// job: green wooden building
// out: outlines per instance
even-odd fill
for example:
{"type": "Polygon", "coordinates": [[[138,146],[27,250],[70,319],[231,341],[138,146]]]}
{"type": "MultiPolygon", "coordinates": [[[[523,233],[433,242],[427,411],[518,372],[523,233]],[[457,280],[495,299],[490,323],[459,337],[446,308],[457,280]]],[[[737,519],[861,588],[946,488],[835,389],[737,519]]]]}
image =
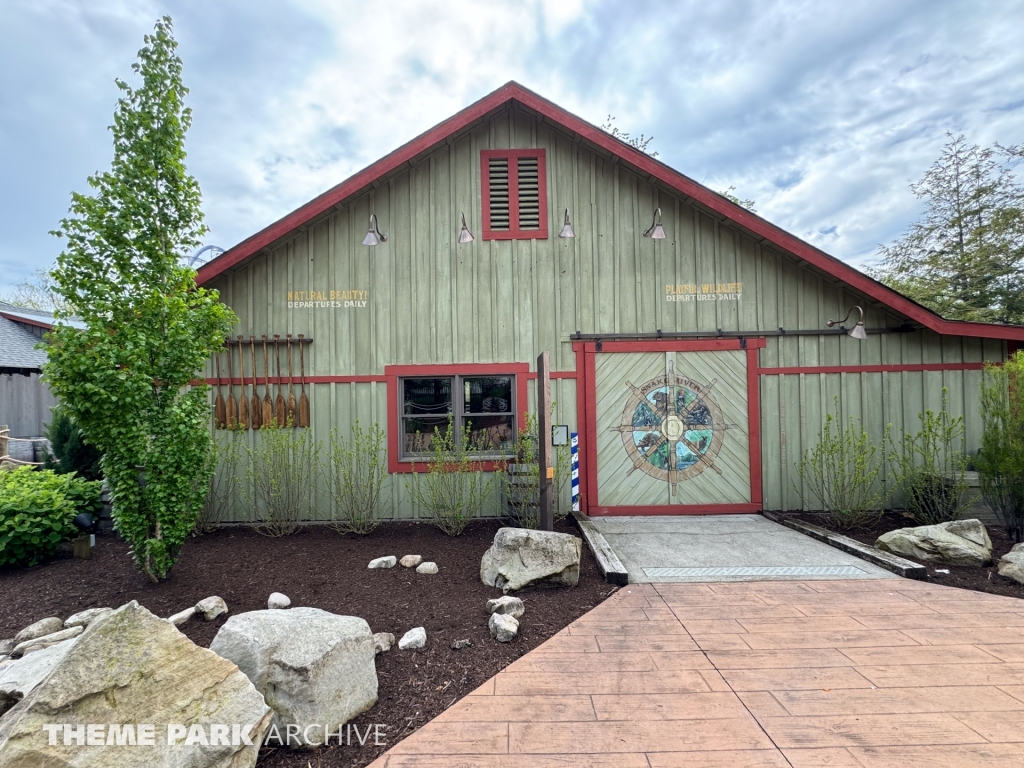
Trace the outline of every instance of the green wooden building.
{"type": "MultiPolygon", "coordinates": [[[[345,435],[354,420],[386,429],[389,477],[384,509],[397,519],[415,516],[405,484],[429,447],[432,428],[453,418],[491,460],[507,454],[534,403],[535,360],[543,350],[551,353],[554,422],[579,433],[582,509],[590,515],[712,513],[796,509],[804,504],[798,471],[801,456],[817,442],[826,414],[858,420],[880,442],[886,428],[916,432],[922,410],[940,408],[946,390],[950,413],[965,416],[968,452],[980,442],[979,393],[984,363],[1002,361],[1024,336],[1024,328],[947,320],[515,83],[509,83],[211,261],[199,270],[199,283],[216,289],[238,315],[243,359],[234,358],[231,385],[236,398],[252,395],[251,337],[256,338],[256,394],[288,389],[288,365],[263,364],[262,336],[292,338],[294,392],[306,391],[311,405],[310,430],[324,441],[335,426],[345,435]],[[298,335],[304,336],[300,372],[298,335]]],[[[227,398],[228,372],[223,359],[219,376],[211,365],[209,379],[227,398]]]]}

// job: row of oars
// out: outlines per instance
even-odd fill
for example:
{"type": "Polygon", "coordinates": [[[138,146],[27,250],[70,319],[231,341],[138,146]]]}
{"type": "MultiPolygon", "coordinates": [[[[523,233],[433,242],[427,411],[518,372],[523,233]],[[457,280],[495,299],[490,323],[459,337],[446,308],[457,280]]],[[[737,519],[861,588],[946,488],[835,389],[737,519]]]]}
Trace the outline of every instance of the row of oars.
{"type": "Polygon", "coordinates": [[[300,365],[300,398],[296,401],[293,385],[292,342],[291,333],[286,335],[288,375],[288,392],[286,400],[283,390],[283,380],[280,356],[281,336],[275,333],[273,342],[268,342],[268,335],[261,336],[263,350],[264,372],[264,394],[262,399],[258,396],[257,361],[257,344],[255,335],[248,338],[252,376],[251,396],[246,394],[244,351],[246,344],[243,336],[239,335],[237,343],[241,384],[241,397],[236,402],[233,381],[233,353],[231,347],[236,345],[230,340],[227,348],[228,360],[228,396],[226,402],[223,396],[221,385],[220,355],[215,356],[216,396],[214,407],[214,418],[217,429],[257,429],[275,424],[280,428],[290,424],[296,427],[308,427],[310,423],[309,401],[304,386],[304,334],[298,334],[300,365]],[[277,374],[277,397],[272,399],[267,344],[274,343],[277,374]]]}

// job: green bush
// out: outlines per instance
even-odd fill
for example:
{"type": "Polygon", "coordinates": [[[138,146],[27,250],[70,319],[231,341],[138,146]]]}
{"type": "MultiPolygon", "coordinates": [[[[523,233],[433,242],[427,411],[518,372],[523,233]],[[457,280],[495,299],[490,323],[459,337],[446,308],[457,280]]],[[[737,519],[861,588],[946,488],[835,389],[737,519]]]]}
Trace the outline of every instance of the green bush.
{"type": "Polygon", "coordinates": [[[986,365],[981,400],[983,427],[982,446],[976,457],[982,496],[997,515],[1004,526],[1011,541],[1018,542],[1024,541],[1024,353],[1017,352],[1007,360],[1004,366],[986,365]]]}
{"type": "Polygon", "coordinates": [[[277,427],[275,423],[263,426],[258,432],[252,448],[247,448],[246,484],[242,486],[243,497],[252,508],[256,519],[253,527],[259,533],[273,537],[285,536],[296,532],[301,522],[313,519],[319,506],[319,482],[322,468],[320,459],[321,443],[315,440],[310,429],[293,429],[290,420],[286,427],[277,427]]]}
{"type": "Polygon", "coordinates": [[[35,470],[29,467],[22,467],[12,471],[0,473],[0,566],[17,565],[32,566],[54,553],[61,542],[74,536],[76,532],[71,520],[80,512],[87,512],[97,517],[102,506],[99,482],[82,480],[70,474],[59,475],[49,470],[35,470]]]}
{"type": "Polygon", "coordinates": [[[358,420],[352,425],[348,441],[338,435],[337,429],[331,431],[328,457],[328,468],[331,491],[334,498],[336,513],[331,526],[339,533],[369,534],[380,524],[379,503],[384,481],[387,476],[386,435],[376,423],[365,431],[358,420]]]}
{"type": "Polygon", "coordinates": [[[99,480],[103,477],[100,462],[103,454],[93,446],[84,442],[81,431],[70,416],[62,408],[58,407],[53,410],[51,422],[46,428],[45,433],[51,444],[51,450],[46,459],[46,468],[61,474],[73,473],[86,480],[99,480]]]}

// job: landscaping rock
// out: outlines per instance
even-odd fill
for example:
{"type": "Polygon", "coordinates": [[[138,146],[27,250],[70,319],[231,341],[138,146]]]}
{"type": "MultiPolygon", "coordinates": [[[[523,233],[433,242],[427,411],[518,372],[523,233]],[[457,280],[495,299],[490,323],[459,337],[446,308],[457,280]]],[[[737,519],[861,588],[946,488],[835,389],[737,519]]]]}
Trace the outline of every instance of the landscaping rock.
{"type": "Polygon", "coordinates": [[[517,636],[519,625],[518,620],[511,615],[498,613],[493,613],[490,617],[488,624],[491,635],[500,642],[509,642],[517,636]]]}
{"type": "Polygon", "coordinates": [[[998,566],[998,574],[1022,584],[1024,584],[1024,543],[1018,543],[1007,553],[1000,560],[998,566]]]}
{"type": "Polygon", "coordinates": [[[900,529],[888,532],[879,537],[874,546],[878,549],[926,562],[958,566],[983,566],[992,563],[992,545],[984,525],[978,520],[965,520],[918,527],[900,529]]]}
{"type": "Polygon", "coordinates": [[[408,631],[399,642],[399,648],[402,650],[416,650],[424,647],[426,643],[427,635],[424,627],[418,627],[408,631]]]}
{"type": "Polygon", "coordinates": [[[381,557],[371,560],[368,565],[368,569],[388,569],[393,568],[397,562],[396,556],[384,556],[386,557],[381,557]]]}
{"type": "Polygon", "coordinates": [[[517,619],[523,615],[525,610],[522,600],[517,597],[505,595],[499,598],[493,599],[487,601],[487,612],[490,614],[501,614],[510,615],[517,619]]]}
{"type": "Polygon", "coordinates": [[[472,642],[468,639],[461,639],[453,642],[452,649],[457,650],[461,650],[472,646],[472,642]]]}
{"type": "Polygon", "coordinates": [[[44,649],[69,639],[76,637],[84,632],[84,627],[77,626],[20,643],[13,649],[10,655],[16,659],[30,653],[44,649]]]}
{"type": "Polygon", "coordinates": [[[95,619],[112,611],[108,606],[101,608],[96,608],[86,609],[76,613],[69,617],[64,623],[64,628],[79,626],[86,627],[95,619]]]}
{"type": "Polygon", "coordinates": [[[57,665],[63,659],[76,641],[69,639],[45,648],[20,659],[14,659],[0,667],[0,717],[35,688],[57,665]]]}
{"type": "Polygon", "coordinates": [[[54,617],[42,619],[26,627],[16,634],[14,638],[15,645],[63,630],[64,624],[61,619],[54,617]]]}
{"type": "Polygon", "coordinates": [[[372,637],[375,654],[389,651],[395,643],[395,635],[392,633],[374,633],[372,637]]]}
{"type": "Polygon", "coordinates": [[[291,602],[290,598],[282,593],[274,592],[268,597],[268,609],[286,609],[291,606],[291,602]]]}
{"type": "Polygon", "coordinates": [[[196,645],[166,621],[155,616],[134,601],[94,620],[51,672],[0,720],[0,768],[31,766],[73,766],[77,768],[107,768],[112,765],[130,765],[134,768],[201,768],[252,768],[273,713],[246,677],[232,663],[196,645]],[[101,723],[106,734],[110,724],[154,724],[153,746],[115,747],[65,745],[61,737],[50,747],[44,725],[56,722],[72,728],[101,723]],[[238,724],[250,744],[167,744],[168,724],[200,725],[208,736],[214,724],[238,724]]]}
{"type": "Polygon", "coordinates": [[[183,624],[193,617],[196,613],[196,607],[191,607],[171,616],[167,619],[170,623],[176,626],[179,626],[183,624]]]}
{"type": "Polygon", "coordinates": [[[7,640],[0,640],[0,655],[9,655],[13,650],[16,644],[12,638],[7,640]]]}
{"type": "MultiPolygon", "coordinates": [[[[236,663],[274,710],[273,724],[280,736],[280,743],[287,743],[287,727],[298,725],[301,731],[312,725],[320,726],[308,732],[310,742],[323,743],[323,725],[328,724],[335,729],[376,704],[378,687],[373,636],[366,621],[358,617],[336,615],[316,608],[300,607],[286,611],[268,610],[240,614],[230,617],[213,640],[210,650],[236,663]]],[[[317,745],[295,738],[288,745],[294,748],[310,748],[317,745]]],[[[275,744],[273,729],[270,743],[275,744]]]]}
{"type": "Polygon", "coordinates": [[[418,566],[423,560],[422,555],[406,555],[401,558],[400,563],[403,567],[410,568],[418,566]]]}
{"type": "Polygon", "coordinates": [[[483,556],[481,563],[481,579],[486,585],[502,589],[505,593],[531,585],[564,585],[573,586],[578,584],[582,540],[569,534],[513,528],[500,528],[496,534],[491,546],[483,556]]]}
{"type": "Polygon", "coordinates": [[[206,621],[211,621],[228,612],[228,607],[225,601],[218,596],[211,596],[198,602],[195,607],[196,611],[201,614],[206,621]]]}
{"type": "Polygon", "coordinates": [[[416,567],[416,572],[420,574],[433,575],[438,573],[438,566],[433,562],[425,562],[416,567]]]}

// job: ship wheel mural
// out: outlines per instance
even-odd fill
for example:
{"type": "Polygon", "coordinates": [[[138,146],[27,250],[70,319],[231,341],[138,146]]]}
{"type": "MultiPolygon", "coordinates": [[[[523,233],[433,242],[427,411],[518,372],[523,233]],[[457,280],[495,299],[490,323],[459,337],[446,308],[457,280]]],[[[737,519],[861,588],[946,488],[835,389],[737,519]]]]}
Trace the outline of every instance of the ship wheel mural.
{"type": "Polygon", "coordinates": [[[639,386],[627,381],[631,394],[623,410],[620,424],[612,430],[620,433],[624,447],[632,462],[630,473],[639,470],[654,478],[667,481],[674,496],[677,484],[710,469],[721,476],[722,470],[715,465],[726,431],[736,425],[726,424],[713,395],[717,378],[704,384],[675,373],[673,362],[668,361],[666,375],[654,378],[639,386]]]}

